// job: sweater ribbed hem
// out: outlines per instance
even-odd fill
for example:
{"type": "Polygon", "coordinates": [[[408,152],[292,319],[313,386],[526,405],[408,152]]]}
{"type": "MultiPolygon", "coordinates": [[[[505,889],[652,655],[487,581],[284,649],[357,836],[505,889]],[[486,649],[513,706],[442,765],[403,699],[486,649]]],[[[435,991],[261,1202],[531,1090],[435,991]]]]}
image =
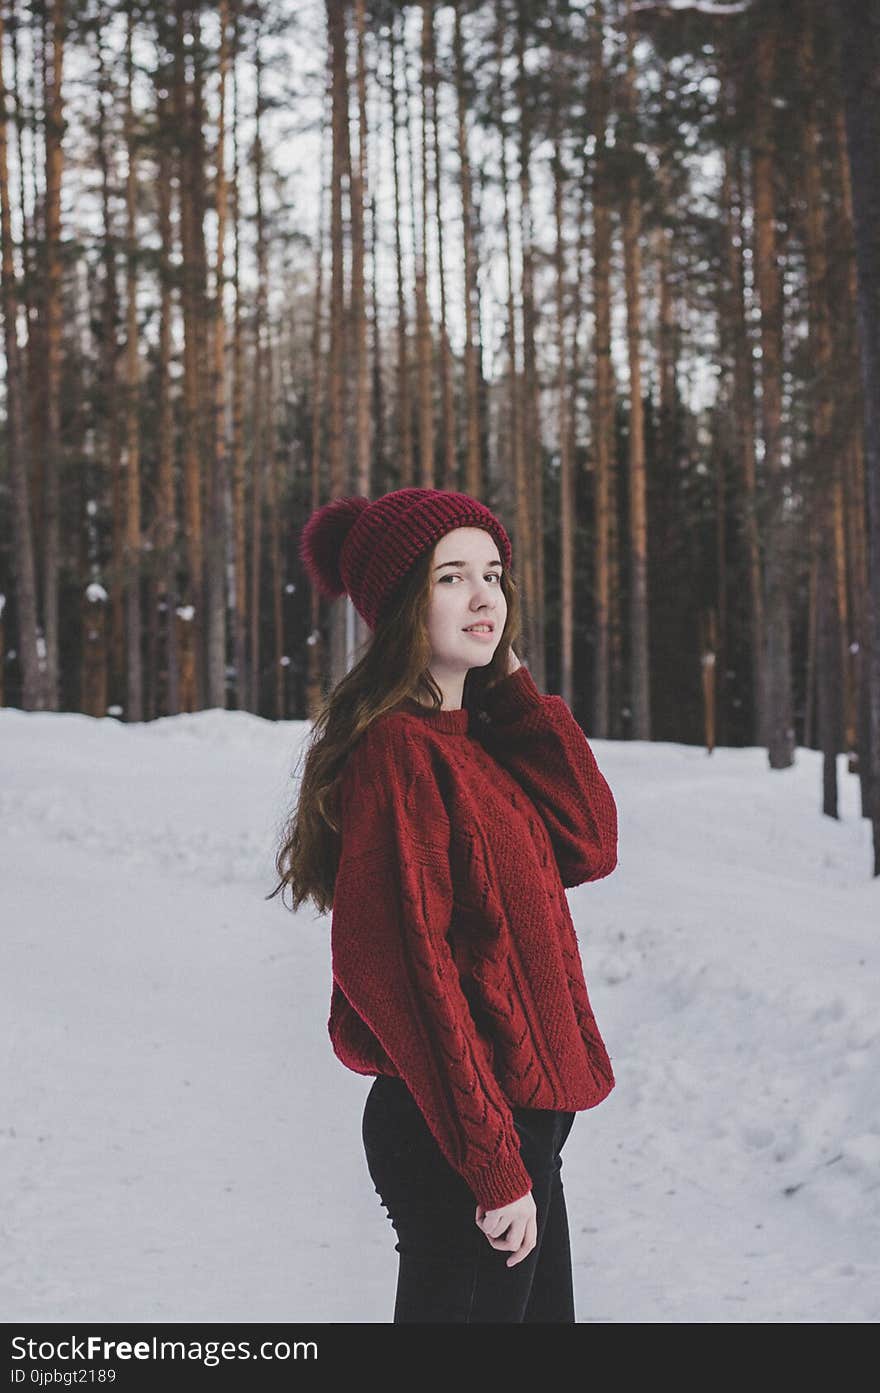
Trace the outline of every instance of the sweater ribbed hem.
{"type": "Polygon", "coordinates": [[[494,1209],[513,1202],[532,1190],[532,1179],[519,1154],[507,1154],[480,1171],[471,1172],[464,1176],[478,1203],[486,1209],[494,1209]]]}
{"type": "Polygon", "coordinates": [[[540,705],[544,697],[537,687],[526,665],[521,665],[516,671],[508,675],[484,694],[484,707],[492,719],[501,722],[507,722],[527,713],[540,705]]]}

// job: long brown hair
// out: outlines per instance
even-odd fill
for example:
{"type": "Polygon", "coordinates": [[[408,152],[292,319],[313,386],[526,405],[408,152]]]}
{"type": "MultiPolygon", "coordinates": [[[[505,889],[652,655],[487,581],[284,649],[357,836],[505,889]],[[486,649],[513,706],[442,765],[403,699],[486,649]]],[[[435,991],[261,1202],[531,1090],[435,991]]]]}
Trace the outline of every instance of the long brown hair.
{"type": "MultiPolygon", "coordinates": [[[[290,889],[293,912],[309,897],[322,914],[331,909],[341,846],[338,793],[341,775],[350,752],[371,723],[406,698],[428,699],[434,709],[442,708],[443,695],[428,671],[431,654],[425,620],[432,587],[433,548],[417,560],[369,637],[363,655],[325,698],[315,719],[305,758],[297,805],[290,818],[276,856],[278,883],[267,900],[290,889]]],[[[464,682],[463,705],[474,717],[479,713],[484,691],[507,673],[509,650],[520,636],[520,610],[517,587],[510,571],[501,570],[501,587],[507,602],[507,615],[502,635],[489,664],[470,669],[464,682]]]]}

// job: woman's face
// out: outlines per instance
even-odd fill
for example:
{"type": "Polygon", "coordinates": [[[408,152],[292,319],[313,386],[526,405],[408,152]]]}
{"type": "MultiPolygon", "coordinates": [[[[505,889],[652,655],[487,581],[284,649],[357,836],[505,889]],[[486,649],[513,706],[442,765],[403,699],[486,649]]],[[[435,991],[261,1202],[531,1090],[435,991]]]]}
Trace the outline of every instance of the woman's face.
{"type": "Polygon", "coordinates": [[[462,679],[470,668],[489,664],[498,645],[507,617],[507,604],[501,585],[502,564],[496,542],[487,531],[476,527],[462,527],[445,534],[436,545],[432,562],[432,585],[427,614],[427,632],[432,651],[431,671],[437,681],[462,679]],[[488,628],[488,632],[468,632],[475,624],[488,628]]]}

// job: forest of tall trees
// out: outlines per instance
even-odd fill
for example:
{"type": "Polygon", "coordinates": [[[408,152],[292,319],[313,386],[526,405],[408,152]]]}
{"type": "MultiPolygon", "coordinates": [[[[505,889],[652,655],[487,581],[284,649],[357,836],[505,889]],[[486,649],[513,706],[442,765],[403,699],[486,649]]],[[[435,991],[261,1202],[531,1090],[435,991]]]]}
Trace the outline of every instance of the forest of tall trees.
{"type": "Polygon", "coordinates": [[[798,743],[824,751],[823,812],[837,815],[837,754],[858,774],[880,868],[880,680],[880,0],[477,0],[391,4],[381,0],[0,0],[0,186],[4,409],[0,433],[0,704],[142,721],[206,707],[241,708],[274,720],[308,716],[367,635],[353,609],[311,593],[296,558],[299,529],[323,500],[414,485],[466,490],[495,507],[510,531],[525,620],[521,654],[541,687],[562,693],[593,737],[764,746],[772,769],[790,766],[798,743]]]}

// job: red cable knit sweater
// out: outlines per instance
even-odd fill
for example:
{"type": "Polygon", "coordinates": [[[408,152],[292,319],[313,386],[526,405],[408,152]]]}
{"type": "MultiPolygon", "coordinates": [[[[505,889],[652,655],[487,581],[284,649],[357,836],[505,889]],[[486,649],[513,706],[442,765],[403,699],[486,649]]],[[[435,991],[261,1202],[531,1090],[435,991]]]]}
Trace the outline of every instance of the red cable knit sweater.
{"type": "Polygon", "coordinates": [[[563,887],[606,877],[617,865],[616,804],[584,734],[561,696],[541,694],[524,665],[486,693],[487,721],[472,721],[466,708],[433,712],[412,700],[372,722],[350,755],[341,784],[342,846],[331,919],[333,982],[328,1028],[334,1052],[343,1064],[360,1074],[402,1077],[443,1153],[487,1210],[511,1202],[531,1189],[510,1107],[580,1110],[599,1104],[614,1086],[613,1072],[589,1003],[576,936],[563,887]]]}

